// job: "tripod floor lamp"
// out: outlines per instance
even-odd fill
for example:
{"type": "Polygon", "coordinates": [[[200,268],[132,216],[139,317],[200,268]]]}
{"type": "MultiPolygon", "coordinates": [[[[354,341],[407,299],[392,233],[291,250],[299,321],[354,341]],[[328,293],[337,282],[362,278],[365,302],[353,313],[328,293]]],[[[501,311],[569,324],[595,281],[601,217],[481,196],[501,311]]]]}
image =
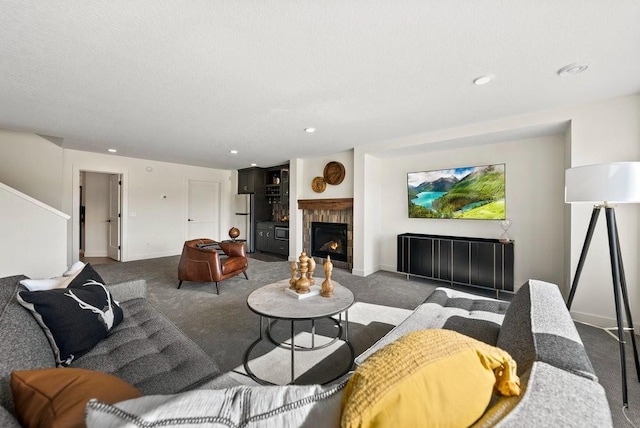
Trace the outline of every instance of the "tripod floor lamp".
{"type": "Polygon", "coordinates": [[[617,326],[617,339],[619,343],[621,370],[623,406],[628,409],[628,402],[625,349],[625,331],[630,332],[637,376],[640,381],[640,367],[633,324],[629,302],[615,213],[615,205],[625,203],[640,203],[640,162],[616,162],[604,164],[591,165],[566,169],[565,174],[565,203],[584,203],[589,202],[594,204],[590,222],[567,302],[567,308],[570,309],[576,290],[601,209],[605,208],[605,212],[613,285],[613,289],[617,326]],[[626,316],[627,328],[624,324],[623,311],[626,316]]]}

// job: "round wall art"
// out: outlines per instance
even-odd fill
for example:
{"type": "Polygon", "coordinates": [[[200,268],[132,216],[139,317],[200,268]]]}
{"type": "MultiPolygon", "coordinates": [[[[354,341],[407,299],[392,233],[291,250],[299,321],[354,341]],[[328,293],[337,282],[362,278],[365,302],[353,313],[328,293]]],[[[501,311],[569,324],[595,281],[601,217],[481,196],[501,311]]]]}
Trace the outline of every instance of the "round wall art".
{"type": "Polygon", "coordinates": [[[319,176],[314,178],[313,179],[311,185],[313,191],[317,193],[321,193],[325,191],[326,187],[326,183],[324,178],[319,176]]]}
{"type": "Polygon", "coordinates": [[[326,164],[323,173],[324,179],[328,184],[333,185],[339,185],[344,180],[345,176],[345,168],[343,164],[337,161],[333,161],[326,164]]]}

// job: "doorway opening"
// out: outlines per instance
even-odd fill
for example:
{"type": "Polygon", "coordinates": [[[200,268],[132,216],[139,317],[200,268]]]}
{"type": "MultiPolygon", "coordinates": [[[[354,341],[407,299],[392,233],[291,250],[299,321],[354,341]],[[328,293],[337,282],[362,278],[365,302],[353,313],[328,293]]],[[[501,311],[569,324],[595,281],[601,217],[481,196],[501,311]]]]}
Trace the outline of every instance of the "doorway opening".
{"type": "Polygon", "coordinates": [[[122,223],[121,213],[122,201],[122,174],[87,171],[80,171],[79,211],[78,215],[79,221],[79,260],[91,262],[95,264],[113,261],[121,261],[122,223]]]}

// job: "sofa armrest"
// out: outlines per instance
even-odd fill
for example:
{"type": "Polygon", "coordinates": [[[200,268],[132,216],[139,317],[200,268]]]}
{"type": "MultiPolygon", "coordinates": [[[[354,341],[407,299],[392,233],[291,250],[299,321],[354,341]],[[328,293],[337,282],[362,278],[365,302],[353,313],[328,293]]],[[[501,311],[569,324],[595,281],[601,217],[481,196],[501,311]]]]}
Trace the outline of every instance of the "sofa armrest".
{"type": "Polygon", "coordinates": [[[605,391],[599,383],[581,376],[576,375],[542,362],[535,362],[532,366],[527,383],[521,396],[515,398],[517,402],[513,407],[507,403],[506,412],[499,410],[500,404],[495,405],[499,409],[492,409],[498,414],[503,413],[504,417],[498,422],[490,420],[492,408],[473,426],[478,428],[483,426],[502,427],[544,426],[549,427],[557,426],[568,427],[612,427],[612,418],[605,391]]]}
{"type": "Polygon", "coordinates": [[[135,280],[116,284],[107,285],[108,290],[110,291],[116,301],[122,302],[138,298],[146,298],[147,290],[146,280],[135,280]]]}

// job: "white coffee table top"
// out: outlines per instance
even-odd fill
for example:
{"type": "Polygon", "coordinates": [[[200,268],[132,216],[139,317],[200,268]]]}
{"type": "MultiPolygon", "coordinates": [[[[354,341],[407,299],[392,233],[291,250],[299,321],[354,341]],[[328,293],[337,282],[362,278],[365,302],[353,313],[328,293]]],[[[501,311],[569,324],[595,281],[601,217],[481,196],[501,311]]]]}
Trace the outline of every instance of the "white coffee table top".
{"type": "MultiPolygon", "coordinates": [[[[261,316],[272,318],[292,320],[313,319],[328,317],[345,311],[354,303],[354,295],[349,289],[334,281],[334,295],[330,297],[323,297],[319,295],[303,299],[297,299],[286,294],[284,290],[290,286],[289,279],[281,281],[264,286],[252,292],[247,299],[247,304],[250,309],[261,316]]],[[[316,278],[316,285],[320,285],[324,279],[316,278]]]]}

